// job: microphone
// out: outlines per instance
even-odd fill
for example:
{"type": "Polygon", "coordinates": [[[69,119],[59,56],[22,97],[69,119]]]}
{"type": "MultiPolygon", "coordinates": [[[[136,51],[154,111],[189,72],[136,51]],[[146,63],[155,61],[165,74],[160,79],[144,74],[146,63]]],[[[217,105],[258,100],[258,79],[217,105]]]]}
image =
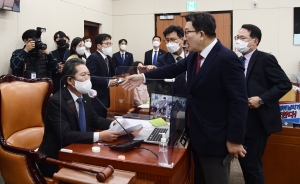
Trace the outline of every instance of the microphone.
{"type": "Polygon", "coordinates": [[[142,145],[143,140],[132,140],[131,136],[130,135],[127,131],[122,125],[112,114],[103,104],[97,97],[97,92],[95,90],[91,89],[88,93],[89,97],[97,99],[102,106],[103,107],[107,110],[107,111],[113,118],[122,128],[126,133],[129,138],[129,141],[124,142],[116,145],[110,146],[108,147],[111,149],[116,151],[127,152],[132,150],[136,147],[140,147],[141,143],[142,145]]]}

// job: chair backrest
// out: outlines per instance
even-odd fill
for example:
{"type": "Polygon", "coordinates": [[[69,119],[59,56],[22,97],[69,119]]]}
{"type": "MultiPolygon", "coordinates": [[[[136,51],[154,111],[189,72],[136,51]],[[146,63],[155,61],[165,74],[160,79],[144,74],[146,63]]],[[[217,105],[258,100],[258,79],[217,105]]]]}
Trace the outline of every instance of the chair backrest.
{"type": "Polygon", "coordinates": [[[0,146],[0,165],[1,173],[6,183],[43,183],[45,182],[42,176],[39,172],[36,166],[34,156],[34,150],[38,148],[42,140],[44,132],[43,122],[45,115],[46,106],[52,90],[52,82],[49,78],[37,79],[26,79],[9,75],[0,76],[0,146]]]}
{"type": "Polygon", "coordinates": [[[115,87],[110,87],[110,106],[109,111],[111,111],[113,113],[118,115],[122,115],[126,114],[129,110],[131,108],[134,106],[134,92],[133,90],[129,91],[128,90],[124,90],[120,84],[119,86],[115,87]]]}

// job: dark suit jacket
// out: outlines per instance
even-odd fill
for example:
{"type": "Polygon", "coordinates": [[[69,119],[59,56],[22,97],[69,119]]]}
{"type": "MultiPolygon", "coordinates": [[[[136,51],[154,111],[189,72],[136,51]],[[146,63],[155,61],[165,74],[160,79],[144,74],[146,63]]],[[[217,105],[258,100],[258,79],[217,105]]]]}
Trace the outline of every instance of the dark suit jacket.
{"type": "Polygon", "coordinates": [[[130,66],[132,66],[132,65],[134,61],[132,53],[128,52],[125,52],[124,58],[125,60],[124,59],[124,63],[123,65],[122,60],[120,52],[117,52],[113,54],[112,61],[112,67],[115,75],[123,74],[127,72],[130,66]],[[118,68],[116,72],[116,68],[118,67],[122,67],[120,68],[118,68]],[[123,66],[125,68],[122,68],[123,66]]]}
{"type": "MultiPolygon", "coordinates": [[[[144,63],[144,65],[152,65],[152,57],[153,49],[150,50],[145,52],[144,63]]],[[[167,54],[166,53],[164,50],[160,49],[159,50],[157,58],[163,55],[163,54],[167,54]]]]}
{"type": "MultiPolygon", "coordinates": [[[[52,71],[53,88],[53,94],[60,90],[61,87],[63,87],[63,82],[61,81],[62,75],[63,74],[61,74],[56,71],[52,71]]],[[[51,52],[56,59],[57,59],[57,63],[61,63],[60,62],[64,63],[70,55],[70,50],[68,49],[66,49],[64,56],[64,60],[61,60],[60,57],[59,50],[57,49],[53,51],[51,51],[51,52]]]]}
{"type": "MultiPolygon", "coordinates": [[[[87,59],[86,54],[84,52],[83,58],[87,59]]],[[[91,50],[90,49],[90,53],[93,54],[95,52],[91,50]]]]}
{"type": "MultiPolygon", "coordinates": [[[[292,85],[289,79],[278,63],[276,59],[273,55],[263,52],[257,50],[253,52],[253,53],[250,59],[247,70],[246,78],[248,94],[248,97],[259,96],[263,100],[264,104],[257,109],[255,114],[258,118],[264,129],[267,134],[269,134],[280,131],[282,130],[282,126],[281,115],[279,105],[279,99],[287,93],[292,87],[292,85]]],[[[254,118],[252,117],[248,117],[248,121],[254,118]]],[[[247,123],[247,127],[252,124],[247,123]]],[[[250,114],[254,115],[253,113],[250,114]]]]}
{"type": "MultiPolygon", "coordinates": [[[[92,107],[90,97],[84,94],[83,97],[85,111],[87,132],[80,132],[79,124],[78,115],[76,108],[75,103],[68,89],[63,87],[59,92],[55,93],[50,99],[47,106],[47,114],[45,124],[45,130],[43,140],[38,150],[45,153],[48,157],[58,159],[58,151],[62,148],[67,146],[73,143],[82,143],[93,144],[93,138],[94,132],[89,132],[91,128],[96,129],[100,129],[104,130],[109,129],[110,122],[112,121],[99,117],[92,107]]],[[[42,173],[46,175],[50,175],[54,172],[58,170],[58,166],[50,164],[42,164],[41,169],[42,173]]]]}
{"type": "Polygon", "coordinates": [[[228,153],[226,145],[226,141],[242,144],[244,139],[245,127],[247,116],[248,106],[244,73],[244,69],[239,59],[234,52],[226,48],[218,41],[209,53],[196,77],[195,75],[196,61],[197,53],[192,53],[186,58],[176,63],[148,72],[144,73],[146,78],[172,78],[177,76],[187,70],[187,112],[186,116],[189,120],[189,135],[193,147],[199,154],[214,156],[224,156],[228,153]]]}
{"type": "Polygon", "coordinates": [[[159,67],[166,66],[171,64],[176,63],[176,62],[173,56],[170,52],[166,52],[168,53],[162,55],[157,58],[157,61],[156,66],[159,67]]]}
{"type": "MultiPolygon", "coordinates": [[[[108,85],[109,79],[112,75],[113,70],[112,67],[111,62],[111,58],[112,57],[108,56],[107,57],[109,61],[109,71],[108,71],[106,63],[104,59],[101,54],[97,51],[96,52],[89,56],[87,60],[86,65],[90,72],[92,85],[92,88],[97,91],[97,96],[104,106],[109,107],[110,105],[110,94],[108,85]]],[[[93,99],[92,101],[94,109],[97,104],[99,107],[99,103],[97,100],[93,99]]]]}

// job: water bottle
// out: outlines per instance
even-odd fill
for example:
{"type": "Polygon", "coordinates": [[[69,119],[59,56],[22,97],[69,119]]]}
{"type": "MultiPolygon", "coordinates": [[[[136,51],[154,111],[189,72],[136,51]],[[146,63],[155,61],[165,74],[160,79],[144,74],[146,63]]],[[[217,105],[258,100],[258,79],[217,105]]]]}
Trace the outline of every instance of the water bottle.
{"type": "Polygon", "coordinates": [[[165,133],[159,133],[163,136],[162,137],[159,143],[159,149],[158,160],[158,164],[161,166],[167,166],[168,164],[168,149],[166,140],[165,135],[165,133]]]}

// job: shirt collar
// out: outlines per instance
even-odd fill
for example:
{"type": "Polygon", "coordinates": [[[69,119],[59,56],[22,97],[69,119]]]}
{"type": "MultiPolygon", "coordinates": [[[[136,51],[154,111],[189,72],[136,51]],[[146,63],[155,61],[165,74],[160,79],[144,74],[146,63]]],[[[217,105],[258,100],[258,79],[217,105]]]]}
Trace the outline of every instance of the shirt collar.
{"type": "Polygon", "coordinates": [[[124,54],[125,56],[126,51],[123,52],[125,53],[123,53],[120,51],[120,55],[122,56],[122,54],[124,54]]]}
{"type": "Polygon", "coordinates": [[[251,52],[243,56],[245,57],[247,61],[250,61],[250,59],[252,55],[256,49],[251,52]]]}
{"type": "Polygon", "coordinates": [[[153,49],[153,54],[156,50],[158,54],[159,50],[159,47],[157,50],[153,49]]]}
{"type": "Polygon", "coordinates": [[[83,96],[79,97],[72,92],[68,89],[74,101],[74,102],[78,102],[76,100],[79,98],[83,98],[81,97],[83,96]]]}
{"type": "MultiPolygon", "coordinates": [[[[183,48],[182,51],[180,55],[181,58],[185,58],[184,52],[183,48]]],[[[178,55],[176,55],[172,53],[171,53],[177,63],[177,59],[178,55]]]]}
{"type": "Polygon", "coordinates": [[[103,53],[98,50],[97,50],[101,55],[103,58],[104,59],[106,59],[107,56],[103,54],[103,53]]]}
{"type": "Polygon", "coordinates": [[[202,57],[203,58],[205,59],[208,55],[217,42],[217,41],[216,37],[215,40],[204,49],[200,54],[202,57]]]}

